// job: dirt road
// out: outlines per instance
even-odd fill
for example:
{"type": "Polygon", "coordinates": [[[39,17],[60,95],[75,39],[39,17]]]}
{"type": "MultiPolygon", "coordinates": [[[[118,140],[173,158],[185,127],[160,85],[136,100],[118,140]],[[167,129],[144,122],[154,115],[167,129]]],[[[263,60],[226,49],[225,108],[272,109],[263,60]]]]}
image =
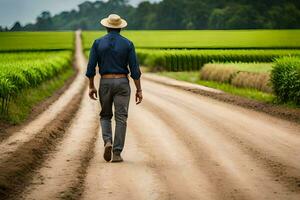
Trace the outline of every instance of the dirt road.
{"type": "MultiPolygon", "coordinates": [[[[143,79],[144,102],[137,107],[134,103],[134,95],[131,100],[125,149],[123,155],[125,162],[118,164],[104,162],[102,158],[103,147],[98,120],[99,104],[88,99],[86,88],[76,112],[58,141],[51,145],[55,147],[43,154],[39,165],[34,165],[34,171],[26,173],[26,179],[20,193],[12,198],[21,199],[85,199],[89,200],[110,199],[247,199],[284,199],[293,200],[300,199],[300,129],[299,125],[272,117],[264,114],[214,100],[209,98],[166,86],[143,79]]],[[[22,159],[23,154],[14,154],[14,151],[19,151],[23,143],[30,141],[46,126],[46,122],[35,123],[35,130],[24,135],[26,127],[0,144],[1,153],[0,164],[4,163],[13,156],[22,159]]],[[[80,38],[77,34],[77,61],[83,77],[86,62],[80,50],[80,38]]],[[[70,99],[79,93],[74,92],[67,95],[70,99]]],[[[63,116],[56,114],[58,119],[63,116]]]]}

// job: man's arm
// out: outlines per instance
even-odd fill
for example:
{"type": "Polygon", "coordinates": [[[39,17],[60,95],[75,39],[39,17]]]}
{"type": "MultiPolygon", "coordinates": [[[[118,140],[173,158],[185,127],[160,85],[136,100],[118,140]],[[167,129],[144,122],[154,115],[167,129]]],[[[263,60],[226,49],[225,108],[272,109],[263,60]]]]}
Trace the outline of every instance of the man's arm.
{"type": "Polygon", "coordinates": [[[97,89],[95,88],[94,81],[94,75],[93,77],[89,77],[89,97],[94,100],[97,100],[97,89]]]}
{"type": "Polygon", "coordinates": [[[95,69],[97,65],[96,45],[96,41],[95,41],[90,51],[89,60],[87,68],[86,75],[89,79],[89,97],[94,100],[97,100],[97,91],[94,84],[94,76],[96,75],[96,71],[95,69]]]}
{"type": "Polygon", "coordinates": [[[137,105],[141,103],[143,99],[142,91],[141,86],[141,82],[139,78],[138,80],[134,80],[135,85],[137,90],[136,91],[136,103],[137,105]]]}
{"type": "Polygon", "coordinates": [[[141,74],[135,51],[135,48],[133,44],[131,42],[131,45],[129,55],[129,66],[131,74],[131,76],[133,79],[137,90],[136,91],[136,104],[140,104],[142,102],[143,98],[141,85],[141,81],[140,80],[141,74]]]}

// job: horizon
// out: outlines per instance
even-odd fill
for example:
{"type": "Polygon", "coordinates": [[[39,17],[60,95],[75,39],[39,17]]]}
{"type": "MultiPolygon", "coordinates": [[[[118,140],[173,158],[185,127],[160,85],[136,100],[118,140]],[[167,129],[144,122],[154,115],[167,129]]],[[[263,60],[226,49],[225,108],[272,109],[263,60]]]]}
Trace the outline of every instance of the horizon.
{"type": "MultiPolygon", "coordinates": [[[[25,0],[21,1],[15,0],[1,0],[0,5],[0,26],[10,28],[14,25],[15,22],[19,21],[23,25],[35,22],[38,15],[45,11],[49,11],[52,16],[60,13],[63,11],[69,11],[73,9],[78,9],[78,5],[86,1],[94,2],[98,0],[67,0],[63,1],[57,0],[45,0],[41,1],[31,0],[25,0]]],[[[134,6],[138,6],[137,5],[144,0],[129,0],[129,3],[134,6]]],[[[160,0],[147,0],[151,2],[159,1],[160,0]]]]}

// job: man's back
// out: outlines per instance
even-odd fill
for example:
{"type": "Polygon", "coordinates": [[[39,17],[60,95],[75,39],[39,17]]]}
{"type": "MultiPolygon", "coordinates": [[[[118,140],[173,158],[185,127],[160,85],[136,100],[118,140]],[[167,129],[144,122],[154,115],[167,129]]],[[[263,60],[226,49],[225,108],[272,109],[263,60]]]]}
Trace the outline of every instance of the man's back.
{"type": "Polygon", "coordinates": [[[100,69],[99,71],[101,75],[108,74],[128,74],[129,70],[127,66],[129,65],[130,70],[132,79],[138,79],[140,75],[139,66],[137,60],[133,43],[129,40],[122,36],[116,31],[111,31],[106,35],[96,40],[93,45],[90,54],[90,60],[89,64],[90,68],[94,68],[98,62],[100,69]]]}

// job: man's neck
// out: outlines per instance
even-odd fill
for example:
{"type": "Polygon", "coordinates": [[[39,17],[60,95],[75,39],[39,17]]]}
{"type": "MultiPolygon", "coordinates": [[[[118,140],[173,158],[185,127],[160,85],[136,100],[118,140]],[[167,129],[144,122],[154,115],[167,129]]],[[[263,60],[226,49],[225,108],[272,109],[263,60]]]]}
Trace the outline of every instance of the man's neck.
{"type": "Polygon", "coordinates": [[[111,34],[120,34],[120,32],[113,30],[112,30],[107,33],[111,34]]]}

